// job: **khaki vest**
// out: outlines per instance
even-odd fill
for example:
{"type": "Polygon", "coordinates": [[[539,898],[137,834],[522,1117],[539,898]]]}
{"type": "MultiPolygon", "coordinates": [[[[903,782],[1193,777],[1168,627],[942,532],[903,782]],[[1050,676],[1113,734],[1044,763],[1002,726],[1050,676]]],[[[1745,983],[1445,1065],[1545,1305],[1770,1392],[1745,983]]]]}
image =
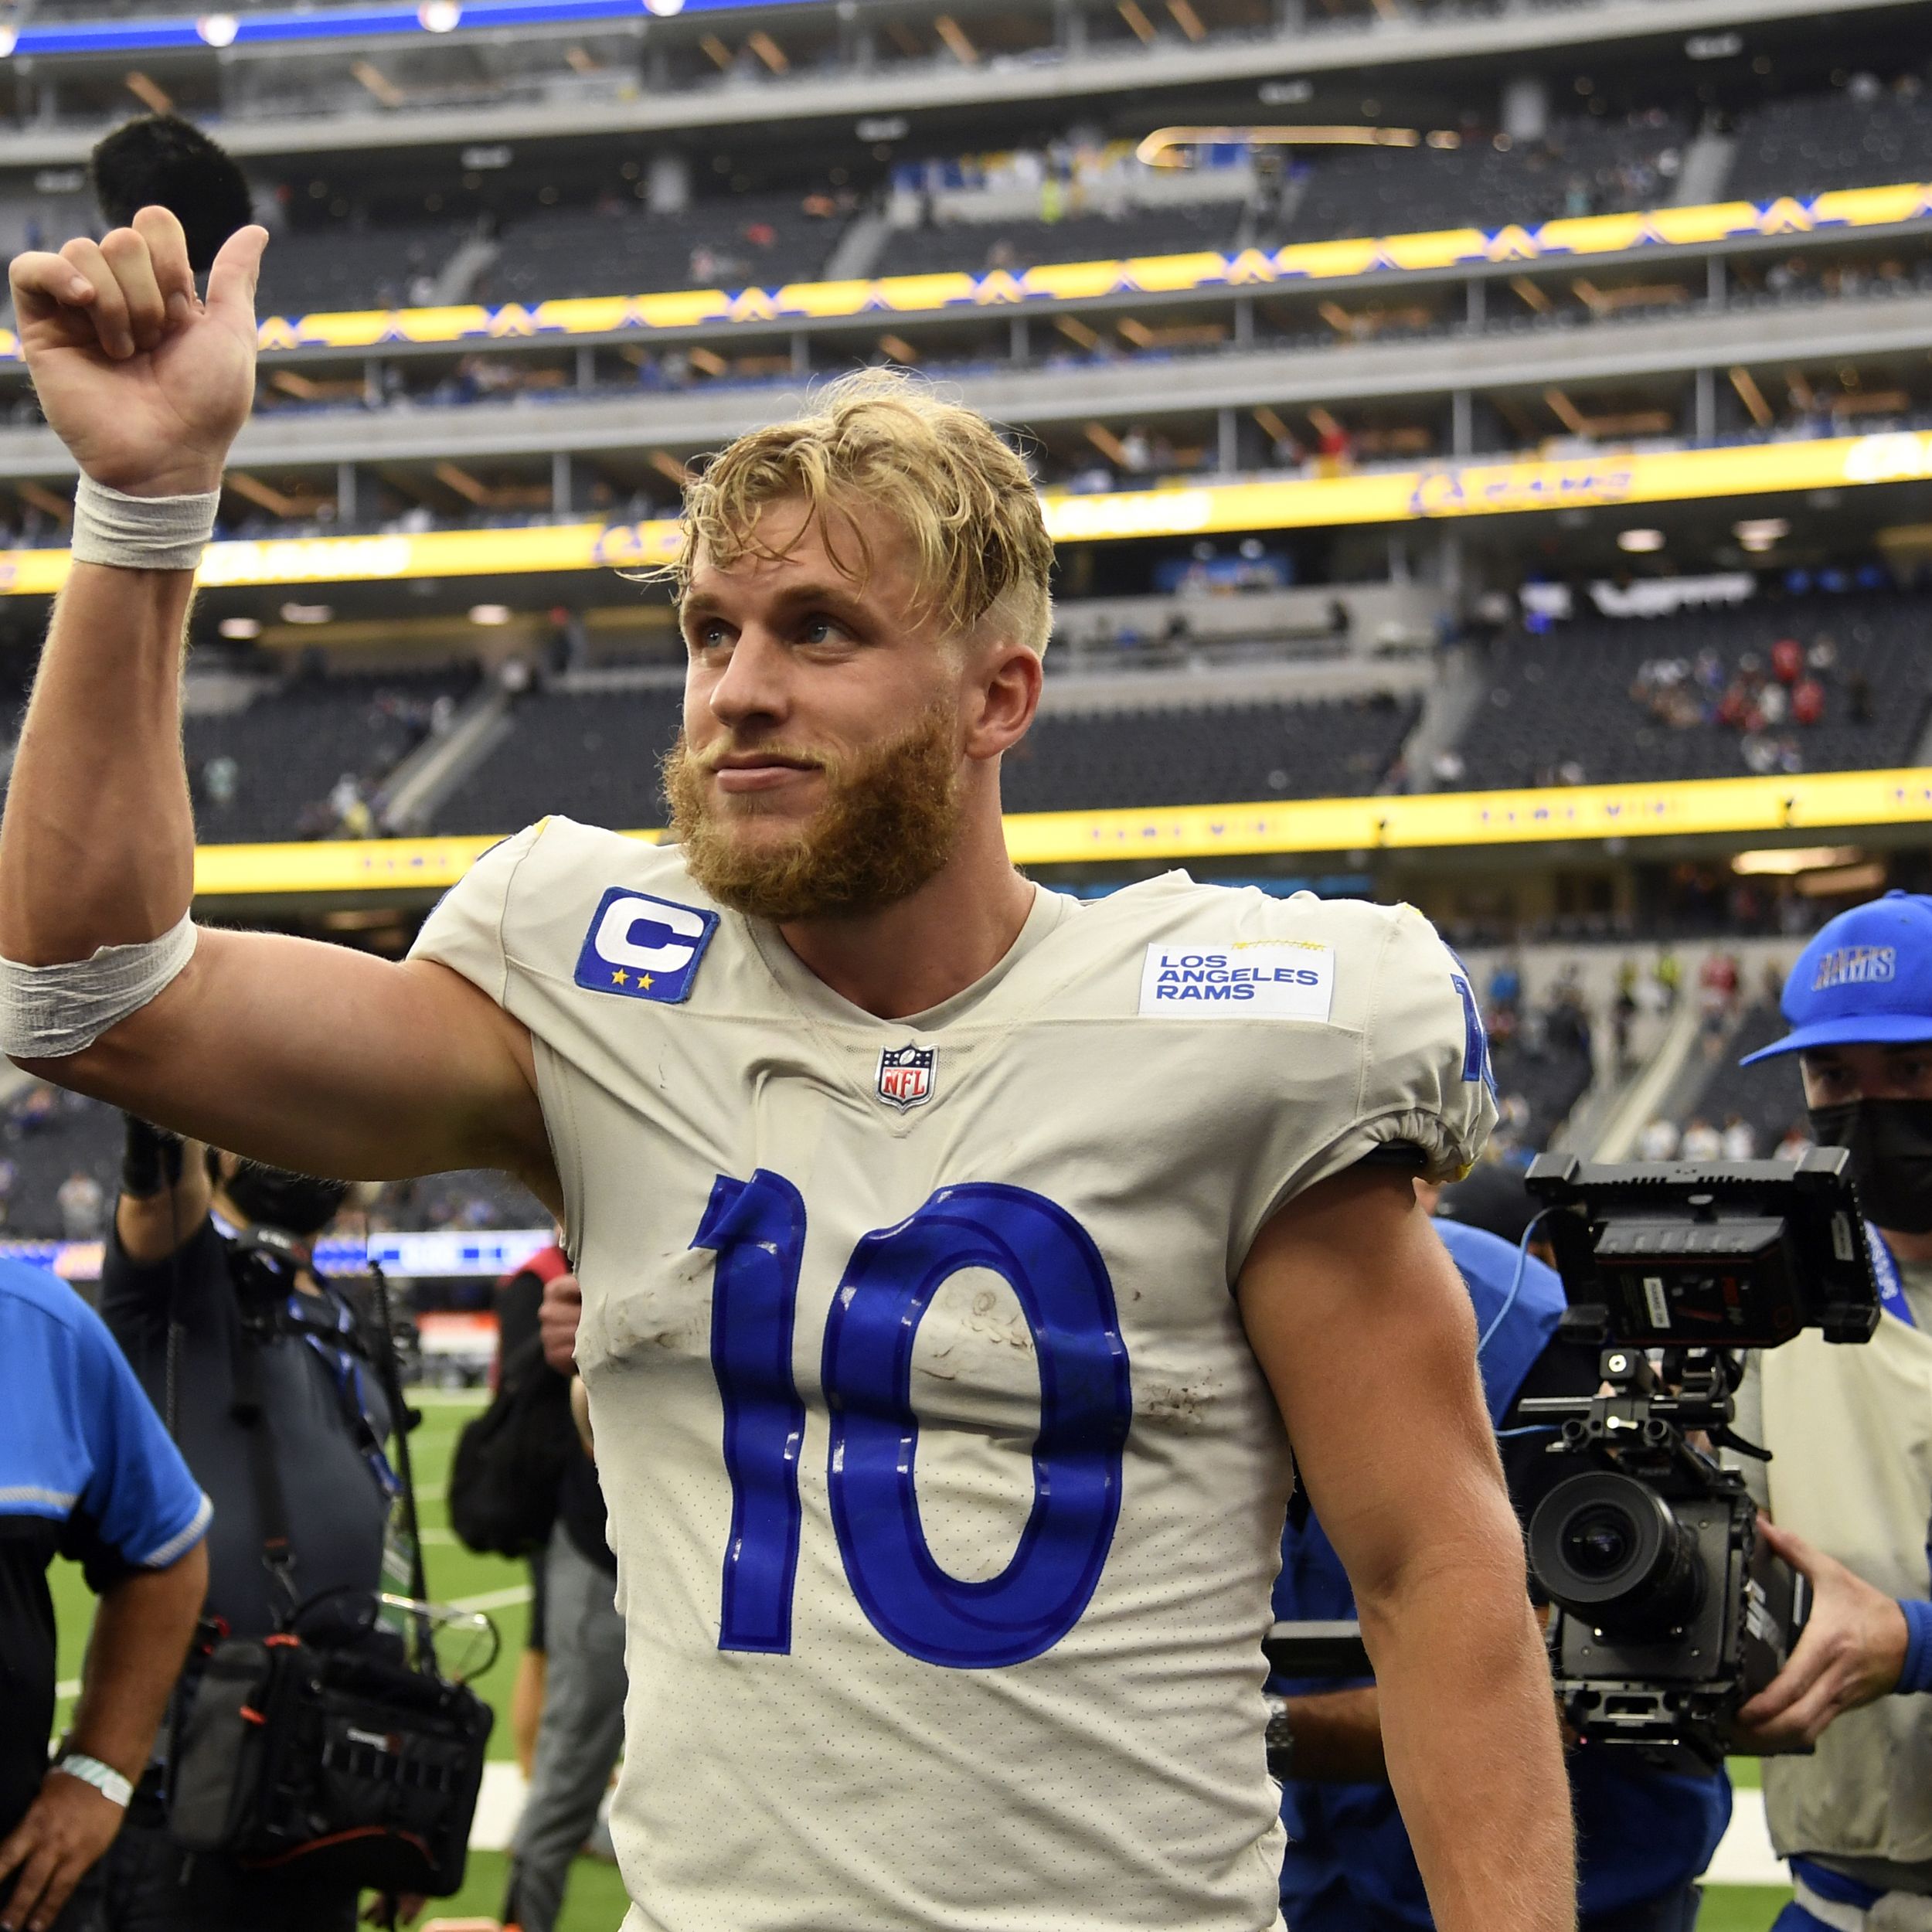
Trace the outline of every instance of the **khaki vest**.
{"type": "MultiPolygon", "coordinates": [[[[1862,1346],[1827,1345],[1814,1332],[1761,1356],[1764,1444],[1774,1453],[1767,1474],[1771,1515],[1893,1597],[1924,1598],[1928,1594],[1927,1542],[1932,1510],[1932,1336],[1884,1315],[1871,1342],[1862,1346]]],[[[1892,1696],[1841,1716],[1825,1732],[1813,1756],[1767,1759],[1762,1774],[1770,1832],[1777,1851],[1917,1865],[1932,1862],[1932,1697],[1892,1696]]]]}

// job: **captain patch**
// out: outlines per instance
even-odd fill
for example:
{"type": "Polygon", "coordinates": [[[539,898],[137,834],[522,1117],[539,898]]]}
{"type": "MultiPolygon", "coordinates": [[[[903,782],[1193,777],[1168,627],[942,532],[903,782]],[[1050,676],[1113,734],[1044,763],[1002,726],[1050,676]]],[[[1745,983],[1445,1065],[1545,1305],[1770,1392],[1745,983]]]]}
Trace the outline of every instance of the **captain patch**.
{"type": "Polygon", "coordinates": [[[1142,1015],[1276,1017],[1325,1023],[1330,1015],[1334,975],[1333,950],[1329,945],[1291,940],[1261,940],[1230,943],[1165,942],[1148,946],[1142,975],[1138,1012],[1142,1015]]]}
{"type": "Polygon", "coordinates": [[[576,985],[589,990],[663,1003],[679,1003],[686,1000],[704,953],[719,922],[716,913],[623,888],[612,888],[604,896],[581,949],[574,976],[576,985]]]}

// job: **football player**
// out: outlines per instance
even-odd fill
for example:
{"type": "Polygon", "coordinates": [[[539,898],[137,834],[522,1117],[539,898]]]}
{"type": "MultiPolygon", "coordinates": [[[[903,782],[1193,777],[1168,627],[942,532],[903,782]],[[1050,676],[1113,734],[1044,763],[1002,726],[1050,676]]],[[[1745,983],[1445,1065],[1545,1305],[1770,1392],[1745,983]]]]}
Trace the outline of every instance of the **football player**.
{"type": "Polygon", "coordinates": [[[1164,1928],[1253,1932],[1274,1925],[1281,1839],[1264,1753],[1263,1638],[1293,1469],[1346,1565],[1380,1685],[1388,1765],[1444,1932],[1562,1932],[1575,1911],[1567,1798],[1547,1672],[1476,1375],[1469,1301],[1415,1200],[1414,1175],[1451,1175],[1476,1158],[1493,1116],[1477,1009],[1454,959],[1414,911],[1203,887],[1172,872],[1085,906],[1015,872],[1002,838],[999,762],[1032,719],[1049,626],[1050,543],[1025,466],[980,417],[889,377],[835,384],[804,417],[740,438],[690,491],[675,589],[689,661],[683,736],[666,769],[675,846],[553,818],[498,845],[443,901],[403,964],[281,937],[192,927],[193,834],[179,736],[181,633],[228,445],[250,406],[260,230],[231,240],[199,298],[173,218],[149,209],[129,228],[13,263],[19,327],[44,410],[82,468],[73,555],[12,773],[0,852],[0,1043],[43,1076],[266,1162],[361,1178],[494,1164],[517,1173],[563,1214],[584,1300],[579,1343],[628,1626],[627,1757],[613,1827],[639,1932],[1164,1928]]]}

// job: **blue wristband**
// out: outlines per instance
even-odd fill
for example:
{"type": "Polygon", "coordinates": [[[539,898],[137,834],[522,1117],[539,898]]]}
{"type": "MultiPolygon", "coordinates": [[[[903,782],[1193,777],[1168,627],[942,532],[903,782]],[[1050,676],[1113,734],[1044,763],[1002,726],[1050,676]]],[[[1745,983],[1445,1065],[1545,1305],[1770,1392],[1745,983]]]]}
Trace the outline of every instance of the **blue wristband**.
{"type": "Polygon", "coordinates": [[[1900,1606],[1906,1620],[1908,1634],[1907,1647],[1895,1695],[1932,1692],[1932,1600],[1902,1599],[1900,1606]]]}

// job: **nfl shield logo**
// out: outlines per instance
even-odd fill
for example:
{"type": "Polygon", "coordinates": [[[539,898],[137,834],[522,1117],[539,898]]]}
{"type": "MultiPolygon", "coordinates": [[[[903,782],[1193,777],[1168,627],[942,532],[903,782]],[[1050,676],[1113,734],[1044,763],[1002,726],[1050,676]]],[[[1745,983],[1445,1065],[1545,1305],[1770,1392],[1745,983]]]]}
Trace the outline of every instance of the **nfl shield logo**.
{"type": "Polygon", "coordinates": [[[936,1049],[910,1046],[881,1050],[876,1089],[880,1098],[903,1112],[923,1104],[932,1096],[936,1049]]]}

